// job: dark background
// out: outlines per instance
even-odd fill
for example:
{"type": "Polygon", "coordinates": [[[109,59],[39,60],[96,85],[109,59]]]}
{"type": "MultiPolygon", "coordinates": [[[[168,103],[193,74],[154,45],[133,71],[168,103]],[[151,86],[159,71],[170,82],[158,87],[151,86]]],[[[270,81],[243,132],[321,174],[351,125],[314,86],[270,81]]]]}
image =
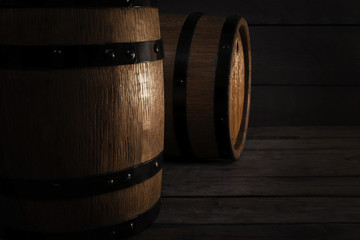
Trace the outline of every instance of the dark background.
{"type": "Polygon", "coordinates": [[[354,0],[341,1],[329,0],[300,0],[296,1],[280,0],[269,1],[259,0],[224,0],[220,1],[208,0],[162,0],[160,4],[160,13],[191,13],[197,11],[201,11],[209,15],[216,15],[227,16],[233,14],[239,14],[245,17],[250,25],[253,65],[252,94],[250,126],[307,125],[360,125],[360,1],[354,0]]]}

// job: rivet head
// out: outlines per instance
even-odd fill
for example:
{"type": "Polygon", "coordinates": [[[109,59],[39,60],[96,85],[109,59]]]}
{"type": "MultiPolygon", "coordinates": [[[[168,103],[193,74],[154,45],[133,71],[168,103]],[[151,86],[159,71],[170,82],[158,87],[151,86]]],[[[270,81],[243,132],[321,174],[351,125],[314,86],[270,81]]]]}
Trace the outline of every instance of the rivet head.
{"type": "Polygon", "coordinates": [[[132,6],[133,1],[131,0],[123,0],[124,7],[125,6],[129,7],[132,6]]]}
{"type": "Polygon", "coordinates": [[[127,174],[127,180],[131,180],[132,176],[131,174],[127,174]]]}
{"type": "Polygon", "coordinates": [[[155,167],[158,168],[159,167],[159,163],[157,162],[155,162],[155,167]]]}
{"type": "Polygon", "coordinates": [[[135,60],[136,56],[136,54],[134,50],[127,50],[126,54],[128,58],[128,59],[133,60],[135,60]]]}
{"type": "Polygon", "coordinates": [[[113,179],[109,179],[107,183],[109,184],[107,185],[113,185],[114,184],[114,180],[113,179]]]}
{"type": "Polygon", "coordinates": [[[180,86],[183,86],[185,81],[182,79],[178,79],[177,83],[179,87],[180,86]]]}
{"type": "Polygon", "coordinates": [[[60,49],[54,49],[52,53],[52,57],[54,62],[59,63],[63,61],[65,57],[64,52],[60,49]]]}
{"type": "Polygon", "coordinates": [[[223,47],[221,48],[225,49],[229,49],[231,47],[228,45],[223,45],[223,47]]]}
{"type": "Polygon", "coordinates": [[[110,232],[111,237],[112,236],[115,236],[117,232],[114,230],[110,232]]]}
{"type": "Polygon", "coordinates": [[[154,51],[156,54],[160,52],[160,47],[158,43],[155,43],[154,46],[154,51]]]}
{"type": "Polygon", "coordinates": [[[223,117],[221,117],[220,120],[222,124],[225,124],[225,118],[223,117]]]}
{"type": "Polygon", "coordinates": [[[134,223],[130,223],[130,228],[133,229],[134,227],[134,223]]]}
{"type": "Polygon", "coordinates": [[[114,60],[116,56],[115,52],[111,49],[107,49],[106,51],[105,49],[105,55],[106,59],[110,61],[114,60]]]}

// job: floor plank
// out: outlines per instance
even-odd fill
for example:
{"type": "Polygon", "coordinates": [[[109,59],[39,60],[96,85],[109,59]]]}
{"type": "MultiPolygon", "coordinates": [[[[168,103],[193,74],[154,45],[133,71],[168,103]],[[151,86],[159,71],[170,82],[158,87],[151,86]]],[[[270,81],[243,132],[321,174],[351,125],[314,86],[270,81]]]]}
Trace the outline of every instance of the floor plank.
{"type": "Polygon", "coordinates": [[[213,176],[224,176],[224,180],[228,177],[310,177],[329,176],[333,177],[344,176],[360,176],[360,150],[345,150],[329,149],[327,150],[309,149],[305,151],[301,150],[281,150],[251,151],[245,150],[238,161],[231,163],[192,163],[170,162],[165,163],[164,175],[165,179],[169,177],[175,179],[170,186],[176,183],[176,177],[181,181],[186,181],[183,179],[188,179],[187,183],[192,184],[194,177],[198,176],[198,183],[213,176]]]}
{"type": "MultiPolygon", "coordinates": [[[[360,86],[325,86],[257,86],[253,86],[252,91],[250,117],[249,124],[254,127],[267,126],[314,125],[360,125],[360,108],[358,107],[360,103],[360,86]]],[[[360,70],[360,59],[358,68],[360,70]]],[[[360,76],[355,79],[360,79],[360,76]]]]}
{"type": "Polygon", "coordinates": [[[196,176],[189,176],[192,174],[184,174],[184,177],[172,176],[167,174],[164,176],[163,193],[164,197],[220,197],[263,196],[329,196],[356,196],[360,197],[360,177],[287,177],[268,177],[264,178],[258,177],[253,177],[249,178],[216,174],[209,175],[203,174],[196,176]]]}
{"type": "Polygon", "coordinates": [[[162,240],[194,240],[217,240],[221,239],[232,240],[255,240],[308,240],[319,240],[323,239],[332,240],[356,240],[360,239],[360,224],[285,224],[281,225],[277,224],[259,225],[183,225],[179,224],[175,225],[167,224],[155,224],[154,226],[139,235],[132,238],[131,240],[147,240],[151,239],[162,240]]]}
{"type": "Polygon", "coordinates": [[[248,139],[297,139],[302,138],[307,139],[311,138],[324,139],[333,138],[331,139],[348,138],[360,138],[360,126],[353,126],[292,126],[270,127],[249,127],[247,135],[248,139]]]}
{"type": "Polygon", "coordinates": [[[248,139],[245,145],[245,149],[249,151],[280,150],[305,150],[318,149],[329,150],[333,149],[352,150],[360,150],[360,138],[338,138],[336,139],[248,139]]]}
{"type": "Polygon", "coordinates": [[[360,197],[316,197],[312,198],[306,197],[260,197],[258,198],[250,197],[248,198],[167,198],[163,200],[163,209],[155,223],[164,224],[244,224],[305,223],[360,223],[360,197]]]}
{"type": "Polygon", "coordinates": [[[250,128],[244,152],[240,160],[232,163],[197,163],[165,162],[163,180],[163,207],[160,215],[153,227],[133,239],[201,239],[285,239],[360,239],[360,126],[344,126],[298,127],[272,127],[250,128]]]}

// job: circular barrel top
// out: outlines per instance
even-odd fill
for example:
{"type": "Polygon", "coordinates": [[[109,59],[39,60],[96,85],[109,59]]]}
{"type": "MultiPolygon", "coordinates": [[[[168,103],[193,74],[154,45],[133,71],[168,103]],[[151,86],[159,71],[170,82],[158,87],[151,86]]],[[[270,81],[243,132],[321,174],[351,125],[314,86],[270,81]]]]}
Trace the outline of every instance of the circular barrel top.
{"type": "Polygon", "coordinates": [[[232,51],[231,68],[229,79],[229,97],[228,101],[229,115],[229,124],[230,138],[232,149],[235,159],[239,158],[243,148],[246,136],[249,114],[250,99],[251,77],[251,62],[250,43],[248,25],[243,17],[239,22],[237,30],[234,36],[234,42],[232,51]]]}

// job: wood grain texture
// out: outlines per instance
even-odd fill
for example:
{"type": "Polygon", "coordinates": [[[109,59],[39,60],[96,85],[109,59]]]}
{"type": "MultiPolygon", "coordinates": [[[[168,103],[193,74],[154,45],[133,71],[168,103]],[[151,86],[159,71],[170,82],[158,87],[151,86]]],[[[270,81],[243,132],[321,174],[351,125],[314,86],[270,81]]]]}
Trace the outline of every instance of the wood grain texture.
{"type": "Polygon", "coordinates": [[[263,198],[259,197],[241,198],[219,198],[168,198],[163,200],[163,210],[156,222],[160,224],[216,224],[220,223],[225,224],[249,224],[302,223],[360,223],[360,197],[316,197],[312,198],[302,197],[269,197],[263,198]]]}
{"type": "MultiPolygon", "coordinates": [[[[161,30],[164,32],[170,32],[173,34],[162,34],[162,38],[163,40],[166,53],[165,52],[166,57],[165,58],[167,63],[168,63],[164,69],[164,82],[165,96],[165,113],[173,113],[173,100],[172,96],[173,88],[173,81],[165,81],[165,79],[173,79],[174,65],[176,54],[176,47],[166,47],[168,42],[171,45],[177,46],[182,27],[188,15],[178,15],[177,18],[167,17],[164,15],[160,15],[161,30]],[[164,23],[167,22],[167,24],[164,23]]],[[[166,155],[180,156],[180,151],[177,145],[177,141],[175,136],[174,123],[174,119],[173,114],[167,114],[165,118],[165,138],[164,151],[166,155]]]]}
{"type": "Polygon", "coordinates": [[[217,173],[206,171],[206,173],[199,174],[196,177],[192,174],[187,174],[183,173],[184,180],[178,177],[180,173],[172,175],[164,175],[163,196],[172,198],[179,197],[215,197],[220,196],[225,197],[239,197],[243,196],[262,197],[280,197],[284,196],[299,197],[305,196],[309,197],[324,196],[328,197],[333,196],[360,196],[360,175],[355,177],[265,177],[241,177],[221,171],[217,173]],[[192,182],[191,187],[189,186],[188,182],[192,182]],[[198,180],[199,178],[203,179],[200,183],[198,180]]]}
{"type": "MultiPolygon", "coordinates": [[[[186,181],[187,185],[191,184],[188,188],[197,184],[205,184],[200,182],[196,183],[185,180],[190,178],[205,179],[217,176],[227,176],[235,179],[223,180],[226,181],[235,181],[236,178],[247,177],[319,177],[323,176],[342,177],[360,176],[360,153],[359,149],[350,149],[340,150],[328,148],[329,149],[310,149],[303,148],[298,150],[269,150],[247,151],[245,150],[240,160],[235,163],[229,164],[218,163],[207,166],[203,164],[197,163],[182,165],[178,163],[167,163],[165,166],[166,171],[164,177],[168,179],[164,183],[165,189],[169,189],[174,182],[176,177],[181,178],[181,182],[186,181]]],[[[177,186],[173,189],[181,188],[186,186],[177,186]]]]}
{"type": "MultiPolygon", "coordinates": [[[[219,158],[215,133],[214,112],[214,99],[216,67],[218,63],[218,52],[221,33],[226,17],[202,16],[198,22],[195,29],[191,44],[190,54],[188,66],[187,89],[186,88],[187,124],[189,136],[192,149],[196,157],[202,159],[214,159],[219,158]]],[[[232,50],[232,54],[230,76],[226,79],[229,83],[229,126],[230,140],[235,159],[238,159],[241,153],[246,134],[248,114],[248,106],[250,103],[250,90],[245,88],[250,87],[251,75],[250,77],[251,65],[250,39],[246,21],[242,19],[237,27],[238,29],[234,35],[234,45],[232,50]]],[[[172,98],[174,64],[178,39],[186,16],[165,14],[160,17],[166,55],[171,57],[166,58],[164,62],[165,68],[166,114],[167,114],[165,127],[167,145],[165,149],[166,155],[179,156],[179,149],[175,147],[176,143],[174,128],[174,119],[173,115],[172,98]]]]}
{"type": "Polygon", "coordinates": [[[248,225],[223,225],[220,223],[216,225],[195,225],[178,224],[174,225],[170,224],[155,224],[152,228],[147,230],[135,237],[131,238],[131,240],[148,240],[152,239],[165,240],[189,240],[193,239],[202,240],[220,240],[218,239],[235,240],[241,239],[250,240],[254,239],[259,240],[314,240],[324,239],[333,240],[358,240],[360,237],[359,224],[286,224],[248,225]]]}
{"type": "Polygon", "coordinates": [[[308,139],[313,138],[322,139],[326,139],[333,138],[331,139],[348,138],[360,138],[360,126],[353,126],[298,126],[292,126],[272,127],[266,127],[248,128],[248,138],[251,139],[308,139]]]}
{"type": "Polygon", "coordinates": [[[11,226],[22,230],[52,233],[80,231],[89,230],[119,224],[150,209],[159,200],[161,193],[161,171],[157,175],[143,183],[116,192],[99,195],[92,197],[63,200],[45,201],[25,200],[23,199],[0,197],[0,209],[2,213],[0,223],[4,226],[11,226]]]}
{"type": "Polygon", "coordinates": [[[229,100],[228,104],[229,116],[229,122],[230,140],[234,157],[235,159],[239,159],[244,148],[246,139],[249,120],[251,97],[252,73],[252,58],[250,38],[250,32],[246,20],[242,18],[239,24],[239,29],[236,33],[233,52],[233,57],[231,67],[229,90],[229,100]]]}
{"type": "Polygon", "coordinates": [[[0,122],[4,132],[1,136],[1,150],[0,175],[12,178],[36,179],[51,179],[83,177],[122,170],[149,160],[158,155],[163,150],[163,102],[162,61],[132,65],[85,69],[46,71],[30,71],[0,70],[2,78],[1,85],[1,92],[2,104],[0,108],[1,115],[0,122]]]}
{"type": "Polygon", "coordinates": [[[357,10],[360,8],[360,3],[356,0],[347,0],[343,1],[329,0],[319,0],[315,1],[307,0],[295,1],[277,0],[271,1],[255,0],[251,1],[237,0],[224,0],[220,2],[212,0],[208,1],[202,0],[198,1],[184,0],[180,2],[173,0],[170,0],[161,2],[160,9],[160,13],[188,13],[202,11],[208,14],[223,15],[237,14],[244,16],[248,19],[249,24],[259,24],[263,25],[278,24],[312,24],[316,25],[323,24],[360,24],[360,17],[357,10]]]}
{"type": "Polygon", "coordinates": [[[55,8],[35,8],[31,9],[27,8],[2,8],[0,11],[0,31],[2,35],[0,39],[0,44],[36,45],[47,44],[56,44],[64,45],[79,44],[98,44],[110,42],[133,42],[157,40],[160,39],[160,35],[158,10],[154,8],[55,8]]]}
{"type": "Polygon", "coordinates": [[[323,140],[319,139],[302,139],[298,140],[294,139],[274,139],[264,140],[256,139],[249,141],[246,145],[247,150],[252,151],[258,151],[263,150],[261,151],[274,150],[305,150],[316,149],[329,150],[333,149],[354,150],[358,150],[360,146],[360,139],[344,138],[339,141],[339,139],[327,139],[323,140]]]}
{"type": "MultiPolygon", "coordinates": [[[[0,113],[0,125],[2,129],[0,140],[0,175],[7,178],[47,180],[79,178],[115,172],[143,163],[157,156],[163,149],[164,127],[164,107],[163,66],[162,60],[129,65],[56,70],[1,70],[0,93],[1,98],[0,113]]],[[[160,28],[157,8],[52,8],[50,9],[0,9],[0,44],[27,45],[70,45],[149,41],[160,39],[160,28]]],[[[117,192],[90,197],[65,200],[39,201],[1,197],[0,223],[4,225],[31,231],[56,232],[80,231],[120,223],[148,210],[158,201],[161,193],[161,181],[162,171],[145,182],[117,192]]]]}
{"type": "MultiPolygon", "coordinates": [[[[229,118],[230,134],[231,142],[233,147],[233,151],[236,150],[234,147],[238,138],[241,126],[242,121],[245,96],[245,68],[244,53],[242,41],[235,41],[236,48],[235,46],[233,50],[232,67],[234,70],[231,74],[230,78],[229,95],[229,118]]],[[[240,35],[240,31],[236,34],[240,35]]],[[[236,37],[240,40],[242,38],[236,37]]]]}
{"type": "Polygon", "coordinates": [[[249,128],[249,138],[240,160],[229,164],[222,162],[209,164],[197,163],[180,164],[166,161],[164,168],[163,196],[164,202],[161,214],[154,226],[132,239],[200,239],[208,240],[223,239],[307,239],[334,239],[338,240],[359,238],[360,208],[359,190],[360,178],[360,167],[359,126],[289,126],[285,127],[271,127],[249,128]]]}
{"type": "MultiPolygon", "coordinates": [[[[189,61],[188,77],[187,82],[187,116],[188,130],[191,144],[195,155],[202,158],[219,158],[218,148],[216,143],[214,115],[214,103],[215,79],[218,51],[222,27],[225,21],[225,17],[217,17],[203,16],[199,21],[195,30],[191,47],[191,53],[189,61]]],[[[165,61],[163,66],[166,66],[165,61]]]]}

